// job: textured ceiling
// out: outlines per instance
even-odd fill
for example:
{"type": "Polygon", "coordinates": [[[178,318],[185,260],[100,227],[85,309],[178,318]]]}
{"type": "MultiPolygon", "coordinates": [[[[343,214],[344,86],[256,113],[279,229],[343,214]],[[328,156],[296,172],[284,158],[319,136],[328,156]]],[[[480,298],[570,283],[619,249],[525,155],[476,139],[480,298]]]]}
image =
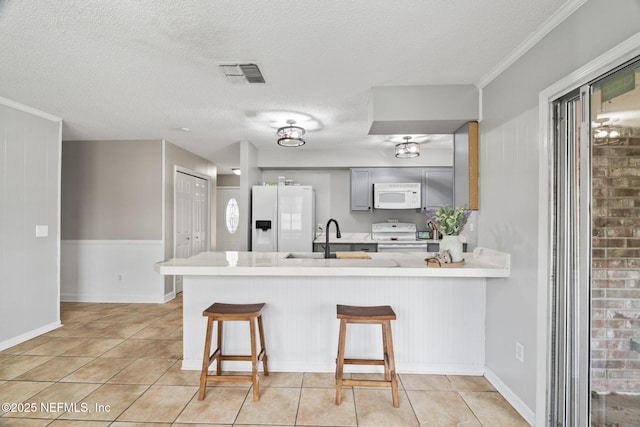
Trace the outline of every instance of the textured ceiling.
{"type": "Polygon", "coordinates": [[[371,86],[400,85],[475,84],[489,74],[563,6],[566,0],[401,0],[325,0],[321,1],[291,0],[193,0],[189,1],[167,0],[0,0],[0,96],[64,118],[63,140],[136,139],[165,139],[219,163],[221,174],[238,165],[237,141],[249,140],[260,150],[276,150],[275,129],[289,118],[309,118],[317,125],[307,133],[307,144],[300,149],[331,149],[348,143],[353,148],[371,148],[380,141],[380,136],[368,136],[367,112],[371,86]],[[262,69],[267,85],[233,85],[226,80],[217,64],[230,62],[256,62],[262,69]]]}

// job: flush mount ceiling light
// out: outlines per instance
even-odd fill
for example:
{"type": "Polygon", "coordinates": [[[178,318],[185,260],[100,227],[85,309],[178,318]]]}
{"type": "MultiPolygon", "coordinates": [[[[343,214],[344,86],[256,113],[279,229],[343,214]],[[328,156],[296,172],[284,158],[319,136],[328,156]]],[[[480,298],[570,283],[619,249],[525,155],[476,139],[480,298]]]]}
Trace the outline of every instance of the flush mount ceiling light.
{"type": "Polygon", "coordinates": [[[617,120],[611,120],[607,117],[603,117],[592,121],[592,133],[594,145],[603,145],[619,143],[626,139],[633,137],[636,133],[633,128],[616,125],[617,120]],[[615,124],[606,124],[610,122],[615,124]]]}
{"type": "Polygon", "coordinates": [[[302,137],[305,133],[305,129],[298,126],[293,125],[297,122],[294,120],[287,120],[288,126],[282,127],[277,130],[277,134],[279,137],[278,142],[277,140],[278,145],[285,147],[298,147],[303,145],[306,143],[302,137]]]}
{"type": "Polygon", "coordinates": [[[411,136],[406,136],[403,138],[406,142],[395,145],[395,158],[414,158],[420,156],[420,147],[419,143],[415,142],[410,142],[411,136]]]}

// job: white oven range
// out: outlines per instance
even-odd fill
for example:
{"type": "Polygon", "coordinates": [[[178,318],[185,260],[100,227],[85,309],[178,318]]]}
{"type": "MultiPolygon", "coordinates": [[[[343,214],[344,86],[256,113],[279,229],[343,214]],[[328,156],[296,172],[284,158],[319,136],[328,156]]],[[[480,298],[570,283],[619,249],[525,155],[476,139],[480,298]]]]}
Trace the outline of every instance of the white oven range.
{"type": "Polygon", "coordinates": [[[372,239],[378,243],[378,252],[427,252],[429,242],[416,239],[416,233],[417,229],[416,225],[412,223],[387,222],[385,223],[374,223],[372,226],[372,239]]]}

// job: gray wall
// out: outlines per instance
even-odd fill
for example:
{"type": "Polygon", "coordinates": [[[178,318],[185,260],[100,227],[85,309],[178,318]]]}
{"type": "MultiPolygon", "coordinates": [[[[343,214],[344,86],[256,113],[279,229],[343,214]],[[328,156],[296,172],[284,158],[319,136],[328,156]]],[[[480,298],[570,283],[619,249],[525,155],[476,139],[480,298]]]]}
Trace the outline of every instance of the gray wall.
{"type": "Polygon", "coordinates": [[[162,240],[162,146],[160,140],[121,140],[117,141],[63,141],[62,175],[62,240],[162,240]]]}
{"type": "Polygon", "coordinates": [[[221,174],[217,176],[217,186],[220,187],[226,187],[230,186],[233,187],[239,187],[240,185],[240,177],[239,175],[221,174]]]}
{"type": "Polygon", "coordinates": [[[263,182],[277,182],[278,176],[284,176],[288,179],[293,179],[294,183],[313,186],[316,193],[316,222],[325,225],[330,218],[336,219],[339,223],[342,232],[371,232],[371,224],[378,222],[384,222],[390,218],[396,218],[401,222],[411,222],[416,224],[420,230],[426,230],[426,220],[424,215],[413,211],[389,211],[385,210],[355,211],[350,211],[350,171],[345,169],[286,170],[271,169],[263,171],[263,182]]]}
{"type": "Polygon", "coordinates": [[[56,118],[44,118],[29,112],[28,108],[0,99],[0,205],[0,350],[28,339],[59,326],[59,249],[60,233],[59,222],[60,148],[61,120],[56,118]],[[48,236],[37,238],[35,234],[36,225],[48,225],[48,236]]]}
{"type": "Polygon", "coordinates": [[[640,2],[636,0],[589,0],[527,53],[483,89],[483,117],[480,127],[480,218],[478,244],[511,253],[511,278],[489,280],[487,291],[486,363],[488,368],[534,412],[536,407],[536,337],[539,331],[536,323],[537,307],[538,234],[538,161],[541,138],[539,134],[538,93],[563,78],[640,30],[640,2]],[[525,359],[523,364],[515,359],[515,341],[525,345],[525,359]]]}
{"type": "MultiPolygon", "coordinates": [[[[163,140],[120,140],[116,141],[67,141],[63,142],[62,179],[62,239],[67,240],[148,240],[163,241],[164,259],[173,258],[174,176],[175,166],[179,166],[209,177],[211,202],[211,242],[215,243],[215,207],[216,167],[212,162],[163,140]]],[[[173,277],[164,275],[164,296],[173,290],[173,277]]],[[[153,269],[153,265],[140,265],[132,268],[153,269]]],[[[107,259],[103,268],[109,269],[107,259]]]]}

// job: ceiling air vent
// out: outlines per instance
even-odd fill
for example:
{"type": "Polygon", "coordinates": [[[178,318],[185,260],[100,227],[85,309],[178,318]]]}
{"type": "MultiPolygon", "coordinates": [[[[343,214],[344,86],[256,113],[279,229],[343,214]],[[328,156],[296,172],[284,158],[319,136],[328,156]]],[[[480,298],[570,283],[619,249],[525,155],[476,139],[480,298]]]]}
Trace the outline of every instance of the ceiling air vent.
{"type": "Polygon", "coordinates": [[[220,65],[221,69],[228,80],[235,84],[246,83],[265,83],[264,78],[259,68],[256,64],[249,63],[247,64],[224,64],[220,65]]]}

